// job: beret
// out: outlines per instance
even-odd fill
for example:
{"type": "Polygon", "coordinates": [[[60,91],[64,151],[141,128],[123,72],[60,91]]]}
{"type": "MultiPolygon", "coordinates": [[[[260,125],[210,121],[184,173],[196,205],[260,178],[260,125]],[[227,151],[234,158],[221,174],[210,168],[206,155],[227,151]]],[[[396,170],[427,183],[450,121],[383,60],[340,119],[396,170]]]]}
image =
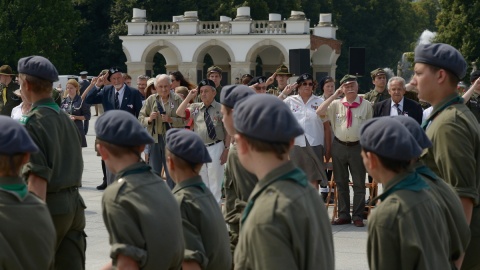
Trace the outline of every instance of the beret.
{"type": "Polygon", "coordinates": [[[52,82],[59,81],[58,73],[54,65],[47,59],[41,56],[30,56],[22,58],[18,61],[18,67],[17,69],[19,73],[21,73],[33,76],[52,82]]]}
{"type": "Polygon", "coordinates": [[[216,66],[213,66],[209,67],[207,71],[207,75],[213,72],[216,72],[220,74],[221,76],[222,72],[222,69],[220,67],[216,66]]]}
{"type": "Polygon", "coordinates": [[[26,129],[18,122],[9,117],[1,115],[0,118],[0,154],[11,155],[21,153],[30,153],[37,152],[39,149],[28,134],[26,129]]]}
{"type": "Polygon", "coordinates": [[[251,88],[244,85],[230,85],[223,87],[221,92],[220,95],[220,103],[227,107],[232,108],[234,108],[236,103],[241,100],[251,95],[256,94],[256,92],[251,89],[251,88]]]}
{"type": "Polygon", "coordinates": [[[473,72],[470,77],[470,80],[472,84],[479,78],[480,78],[480,70],[477,70],[473,72]]]}
{"type": "Polygon", "coordinates": [[[258,77],[254,77],[248,84],[248,86],[251,86],[257,83],[262,84],[260,83],[265,83],[267,80],[268,79],[264,76],[256,76],[258,77]]]}
{"type": "Polygon", "coordinates": [[[399,115],[401,116],[390,116],[394,119],[398,121],[403,125],[406,127],[406,128],[410,133],[416,140],[419,146],[423,149],[429,148],[433,146],[430,140],[427,136],[425,132],[418,123],[417,121],[410,117],[403,116],[399,115]]]}
{"type": "Polygon", "coordinates": [[[301,75],[297,78],[297,81],[296,79],[297,84],[304,81],[309,80],[313,80],[313,76],[311,74],[305,73],[301,75]]]}
{"type": "Polygon", "coordinates": [[[407,161],[419,157],[422,151],[416,140],[407,129],[398,121],[393,120],[389,117],[380,117],[368,120],[360,127],[360,145],[367,151],[369,151],[384,157],[396,160],[407,161]]]}
{"type": "Polygon", "coordinates": [[[167,131],[166,136],[166,147],[170,152],[179,157],[192,164],[196,164],[207,163],[211,162],[212,160],[200,136],[194,132],[187,129],[173,128],[167,131]]]}
{"type": "Polygon", "coordinates": [[[198,83],[198,89],[199,91],[201,87],[206,86],[210,86],[214,88],[216,91],[216,87],[215,84],[212,80],[208,79],[204,79],[198,83]]]}
{"type": "Polygon", "coordinates": [[[382,75],[386,75],[386,73],[383,69],[379,68],[376,69],[372,71],[371,72],[370,74],[373,80],[376,76],[382,75]]]}
{"type": "Polygon", "coordinates": [[[117,67],[111,67],[108,71],[108,75],[107,80],[110,81],[110,77],[114,74],[117,73],[121,73],[122,71],[117,67]]]}
{"type": "Polygon", "coordinates": [[[154,143],[154,140],[136,118],[132,114],[122,110],[109,110],[100,116],[95,123],[95,127],[96,137],[101,140],[110,143],[121,146],[139,146],[154,143]]]}
{"type": "Polygon", "coordinates": [[[342,85],[347,82],[350,82],[357,81],[357,77],[352,75],[348,75],[348,74],[344,76],[340,81],[340,85],[342,85]]]}
{"type": "Polygon", "coordinates": [[[235,106],[234,121],[234,128],[240,133],[252,138],[267,142],[278,143],[288,143],[292,139],[305,133],[286,104],[275,96],[264,94],[258,94],[256,95],[251,95],[235,106]]]}
{"type": "Polygon", "coordinates": [[[281,65],[276,71],[276,74],[279,75],[286,75],[290,76],[292,75],[289,71],[287,67],[285,65],[281,65]]]}
{"type": "Polygon", "coordinates": [[[449,71],[456,75],[460,79],[466,76],[467,64],[464,58],[460,52],[456,49],[450,45],[441,43],[433,43],[431,44],[421,44],[416,47],[415,50],[414,62],[427,64],[441,68],[449,71]]]}
{"type": "Polygon", "coordinates": [[[88,72],[87,71],[83,71],[78,74],[82,75],[88,75],[88,72]]]}

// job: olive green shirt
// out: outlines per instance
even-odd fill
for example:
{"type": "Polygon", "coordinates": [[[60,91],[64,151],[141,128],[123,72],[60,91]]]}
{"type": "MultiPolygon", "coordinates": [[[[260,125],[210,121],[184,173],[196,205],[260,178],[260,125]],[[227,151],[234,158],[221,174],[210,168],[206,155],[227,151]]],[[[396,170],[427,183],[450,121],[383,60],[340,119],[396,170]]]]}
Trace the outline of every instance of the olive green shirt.
{"type": "MultiPolygon", "coordinates": [[[[449,240],[445,217],[439,205],[429,190],[424,189],[416,191],[402,189],[395,191],[383,200],[371,213],[368,220],[367,258],[371,270],[413,270],[427,270],[450,269],[449,254],[449,240]]],[[[384,185],[384,193],[406,178],[409,173],[403,173],[396,176],[384,185]]]]}
{"type": "Polygon", "coordinates": [[[480,94],[476,92],[474,92],[469,100],[466,104],[469,109],[470,109],[476,118],[479,123],[480,123],[480,94]]]}
{"type": "Polygon", "coordinates": [[[389,93],[387,88],[385,88],[385,90],[381,93],[379,93],[375,88],[364,95],[364,99],[369,101],[372,105],[372,106],[376,103],[387,99],[391,97],[389,93]]]}
{"type": "Polygon", "coordinates": [[[229,241],[227,229],[217,202],[210,190],[205,186],[200,175],[178,183],[172,191],[176,199],[180,206],[183,228],[183,233],[185,244],[184,260],[193,260],[199,263],[202,269],[209,269],[213,270],[220,269],[231,269],[232,263],[232,259],[229,247],[229,241]]]}
{"type": "Polygon", "coordinates": [[[205,144],[213,143],[218,140],[225,140],[225,131],[224,126],[222,121],[223,115],[221,112],[221,104],[215,101],[213,101],[209,107],[208,112],[213,123],[215,130],[216,134],[216,138],[212,140],[208,135],[207,127],[205,121],[204,114],[206,109],[207,109],[203,102],[190,104],[188,108],[191,114],[194,120],[194,130],[202,139],[205,144]]]}
{"type": "Polygon", "coordinates": [[[239,242],[235,251],[234,263],[235,269],[334,269],[334,253],[332,233],[328,215],[323,201],[316,190],[309,183],[304,175],[305,185],[300,185],[294,181],[281,178],[282,176],[295,170],[296,168],[292,161],[288,162],[273,170],[258,182],[250,197],[256,197],[255,203],[242,226],[239,242]]]}
{"type": "Polygon", "coordinates": [[[45,203],[33,194],[28,192],[23,197],[16,193],[2,187],[2,185],[25,185],[23,180],[18,177],[0,177],[0,269],[28,270],[35,269],[41,270],[52,269],[55,253],[56,235],[54,226],[48,209],[45,203]]]}
{"type": "Polygon", "coordinates": [[[220,96],[223,86],[219,85],[215,90],[216,90],[216,94],[214,99],[216,102],[220,102],[220,96]]]}
{"type": "Polygon", "coordinates": [[[102,198],[103,217],[109,236],[111,247],[110,256],[115,267],[118,254],[122,254],[131,258],[138,262],[140,269],[149,270],[180,269],[184,252],[184,247],[179,206],[166,184],[159,176],[152,172],[150,167],[144,163],[136,163],[117,173],[116,181],[107,187],[102,198]]]}

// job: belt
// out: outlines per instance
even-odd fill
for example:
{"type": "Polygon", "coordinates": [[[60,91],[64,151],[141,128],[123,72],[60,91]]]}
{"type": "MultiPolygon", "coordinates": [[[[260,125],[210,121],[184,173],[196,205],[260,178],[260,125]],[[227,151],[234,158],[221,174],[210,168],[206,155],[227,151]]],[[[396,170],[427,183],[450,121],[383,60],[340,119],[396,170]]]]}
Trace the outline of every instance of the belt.
{"type": "Polygon", "coordinates": [[[335,140],[341,144],[347,146],[355,146],[359,144],[359,141],[349,142],[345,142],[340,140],[336,137],[334,137],[335,140]]]}
{"type": "Polygon", "coordinates": [[[207,144],[204,145],[207,147],[212,146],[222,141],[223,140],[217,140],[217,141],[207,144]]]}
{"type": "Polygon", "coordinates": [[[61,189],[58,191],[47,192],[47,194],[53,194],[65,192],[74,192],[78,190],[78,187],[77,187],[73,186],[75,187],[70,187],[61,189]]]}

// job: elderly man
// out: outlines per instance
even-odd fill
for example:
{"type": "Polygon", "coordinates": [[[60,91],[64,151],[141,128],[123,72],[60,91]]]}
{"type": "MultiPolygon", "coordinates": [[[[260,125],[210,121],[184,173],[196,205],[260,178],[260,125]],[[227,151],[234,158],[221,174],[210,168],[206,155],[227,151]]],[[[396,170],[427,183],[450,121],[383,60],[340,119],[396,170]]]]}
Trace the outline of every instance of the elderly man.
{"type": "Polygon", "coordinates": [[[137,88],[142,96],[143,101],[145,98],[145,90],[147,86],[147,82],[149,78],[149,77],[145,75],[141,75],[137,77],[137,88]]]}
{"type": "Polygon", "coordinates": [[[0,114],[10,117],[12,109],[20,104],[22,100],[16,95],[14,93],[15,90],[19,89],[19,85],[15,82],[13,80],[14,75],[11,67],[7,65],[4,65],[0,67],[0,114]]]}
{"type": "Polygon", "coordinates": [[[431,141],[433,146],[423,153],[421,158],[425,163],[429,167],[456,190],[460,198],[467,221],[470,225],[471,235],[471,241],[467,248],[461,269],[480,269],[480,259],[478,255],[480,251],[480,208],[479,203],[480,181],[480,127],[473,113],[463,103],[463,99],[456,93],[456,87],[460,79],[465,76],[467,67],[466,61],[458,50],[447,44],[433,44],[419,45],[415,50],[415,57],[414,76],[410,84],[418,88],[419,98],[432,104],[433,110],[426,120],[422,125],[431,141]]]}
{"type": "Polygon", "coordinates": [[[404,97],[406,90],[406,83],[404,79],[400,77],[392,77],[388,82],[388,93],[390,94],[391,98],[385,100],[374,104],[374,113],[373,117],[390,116],[403,115],[408,116],[414,118],[420,125],[422,120],[423,111],[420,105],[416,102],[408,98],[404,97]]]}
{"type": "Polygon", "coordinates": [[[221,189],[224,173],[224,165],[227,159],[230,142],[230,137],[226,132],[222,120],[223,116],[221,112],[221,104],[215,101],[216,90],[215,89],[215,84],[212,80],[206,79],[201,81],[196,89],[191,90],[176,112],[178,116],[188,118],[192,117],[194,124],[194,131],[199,134],[205,144],[212,159],[212,163],[203,164],[200,174],[205,183],[210,189],[218,203],[220,203],[221,197],[221,189]],[[189,104],[196,95],[198,91],[202,102],[189,104]]]}
{"type": "Polygon", "coordinates": [[[379,68],[377,68],[371,72],[372,83],[374,84],[374,89],[369,92],[365,94],[364,98],[373,104],[377,102],[379,102],[389,98],[390,96],[389,92],[387,91],[386,90],[387,83],[386,78],[386,73],[383,69],[379,68]]]}
{"type": "Polygon", "coordinates": [[[220,100],[220,95],[222,87],[221,85],[222,75],[222,70],[220,67],[216,66],[211,66],[207,71],[207,78],[212,81],[214,82],[216,91],[215,100],[215,101],[219,102],[220,100]]]}
{"type": "Polygon", "coordinates": [[[359,143],[359,128],[364,122],[373,116],[373,109],[369,102],[358,96],[358,88],[357,77],[350,75],[345,75],[340,82],[341,86],[335,93],[319,106],[316,113],[321,117],[327,117],[331,124],[334,135],[331,152],[333,165],[333,170],[338,191],[339,203],[338,218],[331,223],[337,225],[349,224],[353,221],[355,226],[360,227],[364,227],[363,218],[363,214],[365,203],[365,185],[366,171],[360,155],[361,149],[359,143]],[[354,195],[353,202],[353,209],[352,218],[350,214],[349,175],[349,169],[352,177],[354,195]],[[337,99],[342,93],[346,96],[341,99],[337,99]]]}

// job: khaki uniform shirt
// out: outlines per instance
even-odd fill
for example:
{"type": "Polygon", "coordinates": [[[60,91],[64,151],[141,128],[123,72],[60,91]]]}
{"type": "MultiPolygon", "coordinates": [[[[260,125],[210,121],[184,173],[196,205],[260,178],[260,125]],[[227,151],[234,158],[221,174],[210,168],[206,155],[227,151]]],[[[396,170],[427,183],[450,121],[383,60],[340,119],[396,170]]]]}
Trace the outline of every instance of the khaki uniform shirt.
{"type": "Polygon", "coordinates": [[[364,95],[364,99],[369,101],[372,105],[376,103],[387,99],[391,97],[389,93],[387,88],[385,88],[385,90],[381,93],[374,89],[364,95]]]}
{"type": "Polygon", "coordinates": [[[158,141],[158,134],[165,134],[166,130],[162,120],[160,116],[155,120],[151,122],[148,122],[151,113],[160,111],[157,105],[157,101],[163,105],[163,110],[166,114],[172,118],[171,126],[175,128],[183,128],[185,125],[184,119],[178,116],[176,113],[177,108],[181,105],[182,99],[176,94],[172,93],[169,95],[169,99],[164,105],[161,98],[162,97],[157,94],[150,95],[146,100],[140,111],[138,119],[143,126],[146,127],[148,132],[154,139],[156,144],[158,141]]]}
{"type": "Polygon", "coordinates": [[[113,260],[113,264],[116,265],[116,259],[119,254],[127,256],[138,262],[140,269],[150,270],[167,269],[180,269],[183,258],[184,248],[181,220],[178,204],[163,180],[157,175],[152,172],[150,167],[143,163],[136,163],[118,172],[116,181],[107,187],[102,198],[103,219],[108,232],[111,246],[110,256],[113,260]]]}
{"type": "Polygon", "coordinates": [[[0,218],[0,264],[2,269],[29,270],[39,269],[38,270],[52,269],[55,252],[56,236],[55,229],[46,204],[36,196],[29,192],[23,197],[15,192],[3,188],[2,185],[25,185],[23,180],[18,177],[0,177],[0,211],[2,214],[0,218]]]}
{"type": "MultiPolygon", "coordinates": [[[[439,205],[428,189],[416,191],[402,189],[395,191],[387,197],[373,210],[368,219],[367,259],[371,270],[409,270],[413,269],[424,270],[450,269],[449,264],[449,240],[445,217],[439,205]]],[[[404,173],[396,176],[384,186],[384,192],[386,192],[405,178],[408,174],[404,173]]]]}
{"type": "Polygon", "coordinates": [[[193,103],[189,105],[188,109],[190,112],[194,120],[194,130],[202,139],[205,144],[213,143],[218,140],[225,140],[225,131],[222,120],[223,116],[221,112],[221,104],[215,101],[213,101],[208,109],[208,112],[215,128],[216,133],[216,137],[213,141],[208,135],[207,127],[205,122],[204,115],[206,108],[203,102],[199,103],[193,103]]]}
{"type": "MultiPolygon", "coordinates": [[[[371,104],[367,100],[363,99],[359,107],[351,109],[352,111],[352,123],[351,127],[347,128],[347,116],[346,118],[347,108],[342,104],[347,100],[344,98],[335,100],[330,104],[327,110],[327,117],[331,124],[334,135],[340,140],[344,142],[355,142],[359,140],[359,130],[361,125],[367,120],[373,117],[373,109],[371,104]]],[[[358,95],[354,102],[360,102],[360,98],[358,95]]]]}
{"type": "Polygon", "coordinates": [[[209,269],[213,270],[220,269],[231,269],[232,263],[232,259],[229,247],[229,242],[228,233],[218,204],[213,195],[203,182],[201,176],[196,176],[185,181],[178,183],[172,191],[176,199],[180,206],[183,228],[183,233],[185,244],[184,260],[193,260],[199,263],[202,269],[209,269]]]}
{"type": "Polygon", "coordinates": [[[287,163],[272,171],[258,182],[250,197],[256,197],[255,203],[243,224],[238,245],[235,251],[234,263],[235,269],[334,269],[334,253],[331,227],[326,209],[323,202],[318,193],[308,182],[304,174],[303,179],[305,186],[281,177],[297,169],[292,161],[288,161],[287,163]]]}

